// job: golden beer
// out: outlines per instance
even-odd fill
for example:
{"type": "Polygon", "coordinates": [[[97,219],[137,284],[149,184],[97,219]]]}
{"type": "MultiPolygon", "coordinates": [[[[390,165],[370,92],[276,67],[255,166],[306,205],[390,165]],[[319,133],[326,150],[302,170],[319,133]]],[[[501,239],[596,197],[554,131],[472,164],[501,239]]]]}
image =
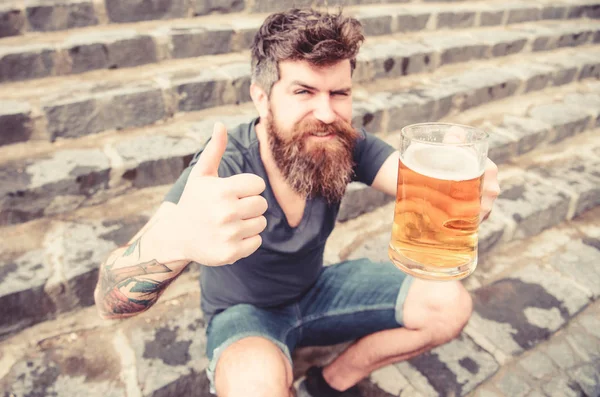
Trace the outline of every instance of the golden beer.
{"type": "Polygon", "coordinates": [[[389,250],[389,256],[397,267],[406,272],[420,278],[443,280],[459,279],[467,276],[474,270],[477,263],[477,248],[479,217],[483,178],[483,171],[480,158],[472,147],[412,143],[401,155],[398,166],[398,183],[393,227],[389,250]]]}

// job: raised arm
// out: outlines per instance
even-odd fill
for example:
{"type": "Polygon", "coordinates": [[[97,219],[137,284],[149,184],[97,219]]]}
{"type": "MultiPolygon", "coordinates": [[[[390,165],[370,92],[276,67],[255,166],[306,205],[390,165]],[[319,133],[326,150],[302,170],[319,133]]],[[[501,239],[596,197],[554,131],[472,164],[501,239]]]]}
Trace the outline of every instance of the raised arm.
{"type": "Polygon", "coordinates": [[[153,217],[131,240],[127,245],[112,252],[100,268],[98,283],[94,294],[96,305],[103,318],[121,318],[130,316],[146,310],[153,305],[168,286],[192,260],[207,266],[219,266],[233,263],[239,259],[250,255],[258,249],[262,242],[259,234],[266,226],[266,219],[262,214],[267,210],[267,202],[260,194],[265,188],[265,182],[258,176],[251,174],[241,174],[219,179],[218,168],[227,144],[227,134],[223,125],[218,122],[212,137],[190,174],[178,204],[164,202],[153,217]]]}

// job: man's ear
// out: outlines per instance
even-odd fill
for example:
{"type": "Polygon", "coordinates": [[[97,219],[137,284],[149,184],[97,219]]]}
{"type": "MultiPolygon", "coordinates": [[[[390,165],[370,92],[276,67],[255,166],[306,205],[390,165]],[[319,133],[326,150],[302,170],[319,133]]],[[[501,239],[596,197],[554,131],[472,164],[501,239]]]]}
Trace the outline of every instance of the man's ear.
{"type": "Polygon", "coordinates": [[[269,99],[267,94],[264,89],[257,84],[253,82],[250,87],[250,95],[254,104],[261,119],[266,119],[268,115],[269,109],[269,99]]]}

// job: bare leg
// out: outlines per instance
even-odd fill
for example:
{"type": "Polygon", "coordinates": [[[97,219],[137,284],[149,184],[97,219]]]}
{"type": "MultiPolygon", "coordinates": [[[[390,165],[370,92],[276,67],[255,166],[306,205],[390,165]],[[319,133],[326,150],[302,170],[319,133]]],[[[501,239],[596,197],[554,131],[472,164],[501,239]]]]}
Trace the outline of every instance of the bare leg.
{"type": "Polygon", "coordinates": [[[257,337],[248,337],[234,343],[223,352],[218,362],[215,373],[215,386],[218,397],[272,397],[293,396],[292,391],[293,378],[291,366],[288,359],[275,344],[265,338],[257,337]]]}
{"type": "Polygon", "coordinates": [[[416,279],[411,286],[404,304],[404,327],[379,332],[363,337],[353,344],[323,370],[323,375],[328,384],[335,389],[342,391],[351,387],[377,369],[390,364],[412,358],[434,347],[448,342],[458,336],[470,317],[472,310],[472,303],[470,295],[459,282],[433,282],[416,279]]]}

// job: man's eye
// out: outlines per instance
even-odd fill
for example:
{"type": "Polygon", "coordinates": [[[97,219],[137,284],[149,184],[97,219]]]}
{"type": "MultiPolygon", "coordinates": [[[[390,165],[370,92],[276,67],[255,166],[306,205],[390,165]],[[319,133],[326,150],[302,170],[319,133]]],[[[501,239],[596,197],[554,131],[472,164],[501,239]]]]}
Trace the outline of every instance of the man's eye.
{"type": "Polygon", "coordinates": [[[334,92],[333,95],[338,96],[349,96],[349,93],[347,92],[334,92]]]}
{"type": "Polygon", "coordinates": [[[299,90],[295,92],[296,95],[300,95],[307,94],[310,92],[306,90],[299,90]]]}

